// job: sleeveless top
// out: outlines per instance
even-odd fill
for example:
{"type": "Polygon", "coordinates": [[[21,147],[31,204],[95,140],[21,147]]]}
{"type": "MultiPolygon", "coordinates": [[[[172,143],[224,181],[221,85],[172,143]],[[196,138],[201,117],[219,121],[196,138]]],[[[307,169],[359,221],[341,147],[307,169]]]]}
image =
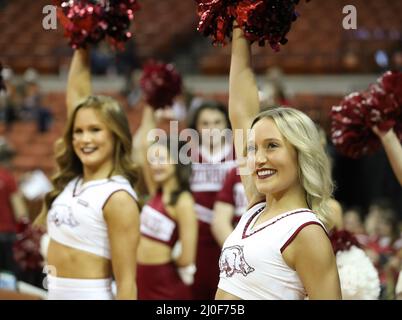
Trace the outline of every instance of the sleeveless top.
{"type": "Polygon", "coordinates": [[[162,193],[160,190],[143,208],[140,215],[141,223],[140,229],[141,235],[151,239],[165,244],[171,247],[174,246],[178,239],[178,229],[177,222],[170,216],[165,207],[162,200],[162,193]]]}
{"type": "Polygon", "coordinates": [[[61,194],[54,200],[48,213],[47,219],[48,231],[50,238],[64,245],[109,259],[111,258],[107,226],[103,214],[103,208],[110,197],[116,192],[121,191],[125,191],[137,201],[137,196],[127,179],[122,176],[112,176],[114,177],[104,179],[89,181],[82,184],[82,178],[78,177],[69,182],[61,194]]]}
{"type": "Polygon", "coordinates": [[[304,227],[311,224],[320,225],[325,230],[323,225],[311,210],[302,208],[286,212],[276,216],[254,227],[254,225],[267,203],[263,202],[255,205],[244,214],[234,231],[226,240],[222,249],[219,262],[220,276],[219,288],[242,299],[249,300],[269,299],[278,300],[293,300],[305,298],[306,292],[297,273],[289,267],[283,258],[282,253],[304,227]]]}

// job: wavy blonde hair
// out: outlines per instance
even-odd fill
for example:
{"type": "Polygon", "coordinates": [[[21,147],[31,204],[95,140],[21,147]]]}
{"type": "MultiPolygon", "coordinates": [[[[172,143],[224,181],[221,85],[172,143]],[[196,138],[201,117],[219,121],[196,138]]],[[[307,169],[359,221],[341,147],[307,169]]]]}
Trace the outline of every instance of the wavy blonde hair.
{"type": "Polygon", "coordinates": [[[45,197],[44,205],[40,214],[34,223],[37,225],[45,225],[48,210],[52,203],[72,179],[83,174],[83,167],[80,160],[74,151],[73,144],[73,132],[76,116],[79,110],[84,109],[93,109],[111,132],[115,140],[113,159],[113,169],[108,176],[121,175],[125,177],[135,189],[138,182],[139,174],[137,166],[132,162],[132,137],[127,117],[117,101],[110,97],[104,96],[89,96],[85,101],[78,105],[72,114],[67,120],[67,124],[63,136],[55,142],[55,149],[57,168],[57,172],[52,178],[53,190],[48,193],[45,197]]]}
{"type": "Polygon", "coordinates": [[[256,116],[252,123],[252,127],[260,120],[264,118],[271,118],[275,123],[278,129],[283,136],[295,149],[297,153],[299,181],[306,194],[306,201],[310,209],[314,211],[319,219],[329,228],[333,225],[328,200],[332,197],[333,188],[333,184],[331,176],[331,170],[329,158],[324,149],[321,143],[319,134],[315,124],[306,114],[296,109],[285,107],[276,107],[260,113],[256,116]]]}

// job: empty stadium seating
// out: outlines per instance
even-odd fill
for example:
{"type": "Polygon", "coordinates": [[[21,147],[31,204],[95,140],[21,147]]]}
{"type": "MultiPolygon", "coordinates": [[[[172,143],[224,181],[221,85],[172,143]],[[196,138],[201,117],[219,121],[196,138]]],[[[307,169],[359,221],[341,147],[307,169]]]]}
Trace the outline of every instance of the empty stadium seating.
{"type": "MultiPolygon", "coordinates": [[[[63,38],[63,28],[59,25],[57,30],[43,30],[42,21],[44,17],[42,10],[44,6],[53,3],[48,0],[19,0],[8,2],[4,9],[0,9],[0,29],[2,33],[0,39],[0,54],[2,62],[14,69],[16,73],[21,73],[30,67],[34,67],[41,73],[57,73],[66,55],[70,56],[70,51],[67,44],[67,39],[63,38]]],[[[196,24],[196,16],[195,11],[196,5],[194,1],[171,0],[140,0],[141,10],[137,13],[132,29],[138,50],[137,54],[141,62],[149,58],[169,58],[174,52],[177,46],[182,44],[183,40],[188,40],[194,32],[196,24]]]]}
{"type": "MultiPolygon", "coordinates": [[[[290,42],[278,53],[274,53],[270,48],[254,46],[256,72],[263,72],[271,66],[280,65],[286,73],[323,73],[374,72],[377,67],[374,60],[374,53],[381,49],[391,54],[402,35],[402,5],[400,1],[355,0],[352,4],[357,8],[358,30],[343,30],[342,23],[344,16],[341,9],[350,2],[344,0],[333,0],[307,3],[301,1],[298,7],[301,16],[294,25],[288,37],[290,42]],[[350,63],[350,54],[356,54],[358,63],[350,63]]],[[[0,40],[0,50],[3,63],[12,67],[18,74],[30,67],[35,67],[42,73],[57,73],[66,54],[70,54],[61,26],[56,30],[44,30],[42,26],[43,13],[42,8],[50,2],[47,0],[19,0],[9,2],[0,12],[0,29],[2,33],[0,40]]],[[[135,38],[138,57],[142,61],[150,58],[171,59],[179,46],[190,46],[197,26],[196,3],[192,0],[140,0],[141,9],[137,14],[132,28],[135,38]]],[[[210,40],[205,40],[206,52],[199,61],[199,69],[205,74],[222,74],[228,72],[230,47],[214,48],[210,45],[210,40]]]]}
{"type": "MultiPolygon", "coordinates": [[[[402,21],[400,17],[402,13],[402,1],[395,1],[357,0],[352,2],[344,0],[332,0],[306,3],[301,0],[297,10],[301,16],[294,24],[288,36],[289,42],[281,48],[280,53],[274,53],[270,47],[259,47],[254,43],[253,50],[254,57],[253,62],[256,73],[264,73],[269,67],[280,66],[287,73],[367,73],[380,71],[375,62],[374,55],[377,50],[383,50],[391,55],[402,38],[402,21]],[[351,3],[357,8],[357,30],[345,30],[342,23],[345,16],[342,12],[343,7],[351,3]],[[356,55],[356,62],[351,61],[350,55],[356,55]]],[[[227,74],[229,70],[230,56],[230,46],[222,48],[211,48],[207,54],[200,60],[200,70],[206,74],[227,74]]]]}

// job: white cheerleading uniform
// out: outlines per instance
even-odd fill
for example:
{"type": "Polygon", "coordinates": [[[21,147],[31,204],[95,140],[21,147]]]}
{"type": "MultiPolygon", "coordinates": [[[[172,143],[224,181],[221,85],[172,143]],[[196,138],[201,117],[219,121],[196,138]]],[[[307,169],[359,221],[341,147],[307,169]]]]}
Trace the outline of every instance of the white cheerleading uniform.
{"type": "Polygon", "coordinates": [[[254,225],[267,203],[263,202],[255,205],[244,214],[232,234],[228,237],[223,246],[219,262],[220,276],[219,288],[244,300],[300,300],[306,298],[306,292],[297,273],[287,265],[283,258],[282,253],[304,227],[311,224],[315,224],[325,227],[311,210],[302,208],[283,213],[255,226],[254,225]]]}
{"type": "MultiPolygon", "coordinates": [[[[69,182],[61,194],[53,201],[47,217],[48,233],[51,239],[63,245],[79,250],[91,253],[107,259],[111,259],[110,248],[107,226],[103,214],[103,208],[110,197],[116,192],[121,191],[125,191],[137,201],[137,196],[127,179],[121,176],[114,176],[110,178],[90,181],[82,184],[82,178],[76,178],[69,182]]],[[[70,299],[71,295],[72,287],[77,288],[74,290],[77,294],[76,299],[104,299],[111,297],[110,290],[110,279],[99,279],[95,280],[81,279],[71,279],[48,277],[49,299],[70,299]]]]}

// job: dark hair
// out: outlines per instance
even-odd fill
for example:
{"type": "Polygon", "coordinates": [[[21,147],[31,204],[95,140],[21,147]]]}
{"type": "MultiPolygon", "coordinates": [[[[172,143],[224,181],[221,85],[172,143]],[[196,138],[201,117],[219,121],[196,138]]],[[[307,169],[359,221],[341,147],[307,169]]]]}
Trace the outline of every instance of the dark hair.
{"type": "Polygon", "coordinates": [[[208,100],[206,101],[205,101],[190,115],[189,120],[189,128],[196,130],[196,127],[198,119],[202,111],[207,110],[214,110],[220,112],[224,115],[226,122],[226,127],[231,130],[231,126],[229,117],[227,109],[225,105],[217,101],[212,100],[208,100]]]}
{"type": "MultiPolygon", "coordinates": [[[[174,206],[177,202],[181,193],[186,192],[190,192],[190,179],[192,172],[192,167],[191,162],[187,164],[182,163],[179,158],[177,159],[175,158],[175,154],[170,152],[172,147],[171,139],[167,139],[165,140],[156,142],[155,144],[160,145],[166,147],[170,157],[171,157],[176,161],[175,168],[175,176],[177,180],[178,185],[178,189],[174,190],[170,195],[169,205],[174,206]]],[[[178,146],[177,144],[178,150],[177,155],[179,155],[182,147],[187,143],[183,141],[178,141],[178,146]]]]}

